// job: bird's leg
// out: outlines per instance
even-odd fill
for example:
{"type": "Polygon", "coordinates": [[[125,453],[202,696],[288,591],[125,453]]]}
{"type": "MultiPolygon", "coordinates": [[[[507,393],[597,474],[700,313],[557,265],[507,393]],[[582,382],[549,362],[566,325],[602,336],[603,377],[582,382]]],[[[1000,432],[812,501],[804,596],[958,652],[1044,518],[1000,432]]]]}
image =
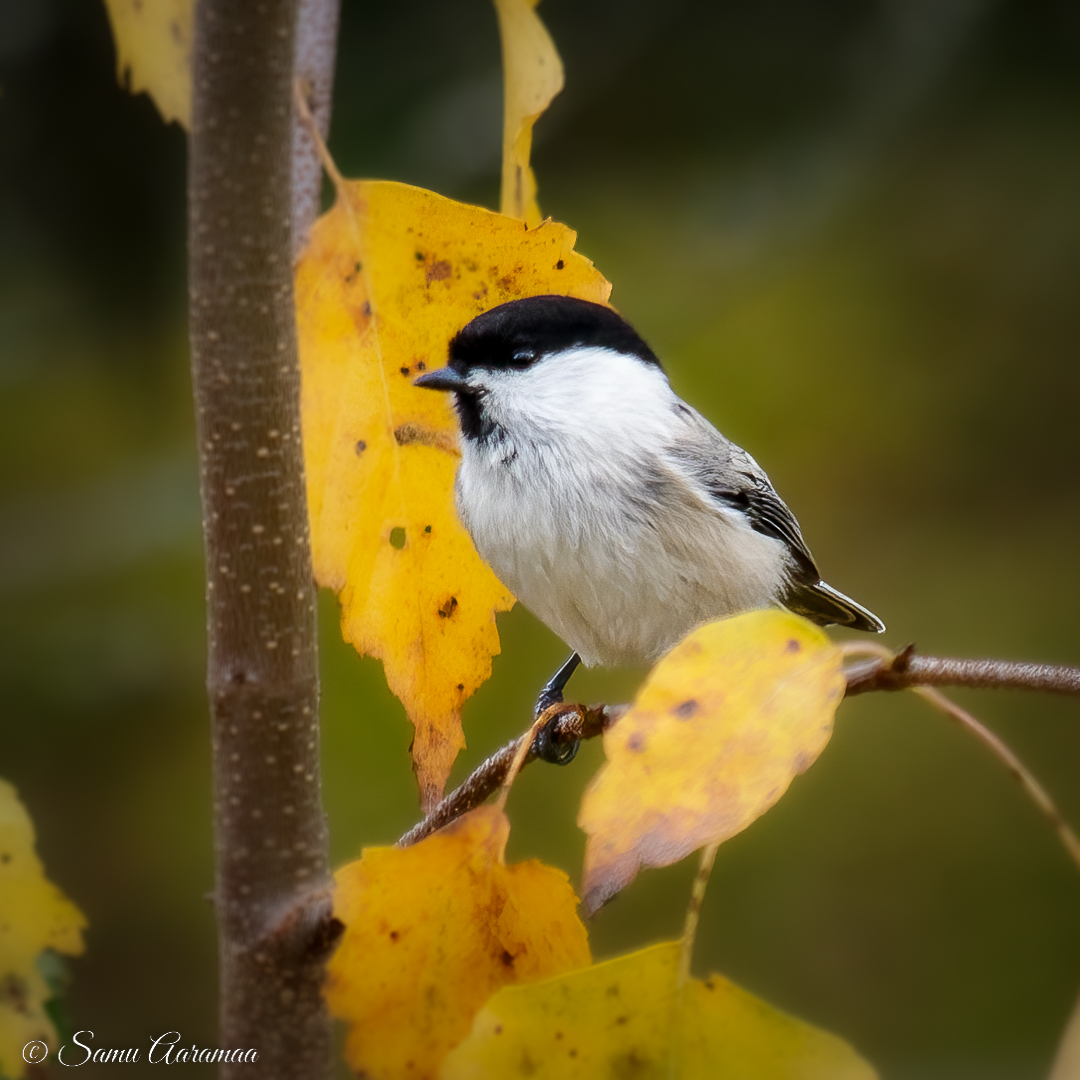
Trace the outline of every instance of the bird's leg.
{"type": "Polygon", "coordinates": [[[553,704],[563,703],[563,691],[570,678],[582,661],[576,651],[559,669],[542,689],[538,697],[534,711],[534,718],[538,717],[553,704]]]}
{"type": "MultiPolygon", "coordinates": [[[[539,718],[550,706],[563,702],[563,691],[570,678],[582,661],[576,651],[560,668],[542,689],[538,697],[534,711],[534,717],[539,718]]],[[[540,759],[556,764],[565,765],[570,763],[576,755],[580,742],[557,744],[552,742],[547,725],[537,734],[532,747],[533,753],[540,759]]]]}

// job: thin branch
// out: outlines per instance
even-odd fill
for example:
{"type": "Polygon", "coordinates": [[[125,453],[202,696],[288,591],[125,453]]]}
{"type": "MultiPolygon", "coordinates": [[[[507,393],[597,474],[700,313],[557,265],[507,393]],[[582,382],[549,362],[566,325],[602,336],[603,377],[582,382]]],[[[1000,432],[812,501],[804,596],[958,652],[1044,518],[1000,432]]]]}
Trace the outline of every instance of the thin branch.
{"type": "Polygon", "coordinates": [[[1050,797],[1033,775],[1005,743],[964,709],[932,687],[915,687],[913,691],[955,721],[981,741],[1000,760],[1047,819],[1075,864],[1080,870],[1080,842],[1060,813],[1050,797]]]}
{"type": "MultiPolygon", "coordinates": [[[[294,76],[301,86],[306,108],[321,142],[325,142],[329,132],[339,16],[340,0],[299,0],[298,6],[294,58],[294,76]]],[[[319,212],[322,181],[322,166],[315,140],[305,126],[295,125],[293,130],[292,179],[293,198],[292,235],[293,258],[298,258],[306,242],[309,230],[319,212]]]]}
{"type": "Polygon", "coordinates": [[[495,804],[500,811],[504,810],[511,786],[519,773],[527,756],[533,756],[533,747],[538,734],[562,713],[562,705],[553,705],[537,718],[527,732],[517,740],[515,753],[508,768],[495,804]]]}
{"type": "MultiPolygon", "coordinates": [[[[489,796],[502,787],[523,744],[529,747],[522,759],[521,768],[536,759],[531,749],[531,726],[529,733],[514,740],[490,757],[457,788],[443,799],[427,817],[416,825],[398,841],[398,846],[405,847],[416,843],[485,802],[489,796]]],[[[550,740],[557,746],[600,735],[622,713],[623,707],[567,705],[560,708],[550,721],[550,740]]]]}
{"type": "MultiPolygon", "coordinates": [[[[1080,696],[1080,668],[1065,666],[981,659],[973,660],[919,656],[910,645],[891,660],[886,657],[848,672],[847,696],[878,690],[896,691],[918,686],[957,686],[978,689],[1020,689],[1080,696]]],[[[859,643],[857,649],[865,649],[864,643],[859,643]]]]}
{"type": "MultiPolygon", "coordinates": [[[[847,681],[846,696],[875,691],[896,691],[922,686],[963,686],[972,688],[1033,690],[1080,696],[1080,668],[1063,666],[991,660],[964,660],[916,655],[912,645],[895,655],[881,646],[861,642],[844,644],[843,651],[850,656],[869,655],[869,659],[854,664],[845,670],[847,681]]],[[[399,846],[410,846],[483,803],[504,781],[525,736],[521,736],[487,759],[427,816],[398,841],[399,846]]],[[[600,735],[629,707],[625,705],[608,706],[565,705],[552,721],[552,742],[567,743],[600,735]]],[[[522,759],[521,768],[536,759],[530,750],[522,759]]]]}

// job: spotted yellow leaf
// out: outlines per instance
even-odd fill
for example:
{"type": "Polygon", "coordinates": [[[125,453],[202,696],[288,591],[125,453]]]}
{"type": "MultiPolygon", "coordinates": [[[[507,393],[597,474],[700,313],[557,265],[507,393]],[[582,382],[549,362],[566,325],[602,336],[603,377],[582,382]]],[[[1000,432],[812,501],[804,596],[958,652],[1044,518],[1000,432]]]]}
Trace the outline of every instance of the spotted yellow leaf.
{"type": "Polygon", "coordinates": [[[449,339],[479,312],[527,294],[561,293],[603,303],[611,287],[589,261],[574,251],[575,232],[550,220],[531,230],[510,218],[399,183],[340,182],[336,204],[316,224],[297,271],[296,298],[302,377],[302,414],[314,564],[317,580],[341,595],[343,636],[359,651],[382,659],[388,681],[416,729],[413,752],[424,808],[438,800],[456,754],[464,744],[460,721],[461,705],[490,674],[491,656],[499,651],[494,612],[511,607],[513,597],[476,553],[454,510],[452,488],[458,456],[456,419],[447,398],[412,386],[417,375],[445,364],[449,339]]]}
{"type": "Polygon", "coordinates": [[[590,963],[585,930],[576,913],[576,899],[565,873],[533,860],[508,867],[502,860],[509,826],[501,810],[483,806],[412,847],[365,849],[362,859],[343,868],[336,876],[335,914],[346,926],[341,943],[328,966],[325,994],[331,1013],[349,1023],[345,1057],[355,1072],[372,1080],[430,1079],[448,1050],[468,1035],[474,1015],[494,991],[507,984],[530,982],[590,963]]]}
{"type": "Polygon", "coordinates": [[[816,759],[831,735],[834,711],[845,693],[840,653],[822,630],[800,617],[780,610],[759,610],[709,624],[695,631],[657,663],[629,711],[603,736],[607,761],[585,792],[578,821],[588,835],[582,888],[586,910],[594,910],[634,879],[640,867],[668,866],[703,845],[719,843],[743,829],[778,800],[793,779],[816,759]]]}
{"type": "Polygon", "coordinates": [[[718,975],[677,986],[680,943],[668,943],[527,986],[507,986],[498,991],[478,1013],[469,1036],[449,1054],[439,1073],[440,1080],[474,1080],[528,1078],[535,1080],[593,1080],[600,1077],[633,1077],[642,1080],[875,1080],[876,1072],[848,1045],[836,1037],[782,1013],[718,975]]]}

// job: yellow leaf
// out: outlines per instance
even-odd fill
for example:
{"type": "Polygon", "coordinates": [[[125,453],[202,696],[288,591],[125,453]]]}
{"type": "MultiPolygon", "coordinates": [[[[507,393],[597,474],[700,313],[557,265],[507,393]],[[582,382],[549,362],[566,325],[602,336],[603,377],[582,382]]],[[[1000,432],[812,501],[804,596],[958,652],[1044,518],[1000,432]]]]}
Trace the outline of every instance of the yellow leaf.
{"type": "Polygon", "coordinates": [[[560,293],[603,303],[611,287],[588,260],[573,251],[576,233],[551,221],[529,231],[518,221],[396,182],[341,183],[335,206],[317,222],[297,270],[296,295],[302,378],[302,415],[314,565],[318,582],[341,593],[343,634],[360,652],[382,658],[390,688],[401,699],[416,730],[413,752],[425,810],[439,798],[454,758],[464,743],[459,720],[461,705],[490,674],[490,658],[500,650],[493,612],[510,608],[514,599],[477,554],[455,513],[452,490],[457,458],[457,425],[446,396],[413,387],[413,378],[445,363],[449,339],[479,312],[527,294],[560,293]]]}
{"type": "Polygon", "coordinates": [[[528,986],[502,988],[477,1015],[470,1036],[449,1054],[439,1073],[440,1080],[530,1077],[534,1080],[592,1080],[599,1077],[633,1077],[637,1080],[863,1080],[874,1080],[877,1073],[842,1040],[778,1011],[717,974],[704,981],[692,979],[680,990],[677,983],[680,943],[660,944],[633,954],[528,986]]]}
{"type": "Polygon", "coordinates": [[[78,910],[44,875],[44,868],[34,852],[34,828],[12,785],[0,780],[0,970],[0,1076],[15,1080],[26,1069],[22,1050],[30,1041],[41,1040],[55,1050],[56,1032],[43,1006],[53,996],[37,965],[39,954],[48,949],[73,956],[83,952],[82,933],[86,921],[78,910]]]}
{"type": "Polygon", "coordinates": [[[190,66],[193,31],[194,0],[105,0],[117,53],[117,75],[121,85],[127,85],[132,93],[149,92],[165,122],[175,120],[185,128],[190,128],[191,102],[190,66]]]}
{"type": "Polygon", "coordinates": [[[509,828],[505,815],[495,807],[482,807],[411,848],[367,848],[361,860],[345,867],[336,875],[335,914],[347,926],[340,945],[328,965],[325,997],[332,1013],[350,1023],[345,1055],[352,1069],[373,1080],[432,1078],[445,1053],[468,1034],[474,1015],[495,990],[507,984],[533,981],[590,963],[585,930],[576,914],[576,899],[565,873],[532,861],[508,867],[501,861],[509,828]]]}
{"type": "Polygon", "coordinates": [[[504,73],[504,123],[501,204],[502,213],[523,220],[531,227],[542,221],[536,196],[537,186],[530,162],[533,125],[564,85],[562,63],[548,32],[534,10],[537,0],[495,0],[501,36],[504,73]]]}
{"type": "Polygon", "coordinates": [[[777,610],[761,610],[700,627],[657,663],[630,710],[603,736],[607,762],[586,790],[578,821],[588,835],[582,888],[586,910],[595,910],[633,880],[641,866],[668,866],[704,844],[718,843],[742,830],[780,798],[793,777],[814,762],[831,735],[833,716],[844,690],[840,653],[823,632],[803,618],[777,610]]]}

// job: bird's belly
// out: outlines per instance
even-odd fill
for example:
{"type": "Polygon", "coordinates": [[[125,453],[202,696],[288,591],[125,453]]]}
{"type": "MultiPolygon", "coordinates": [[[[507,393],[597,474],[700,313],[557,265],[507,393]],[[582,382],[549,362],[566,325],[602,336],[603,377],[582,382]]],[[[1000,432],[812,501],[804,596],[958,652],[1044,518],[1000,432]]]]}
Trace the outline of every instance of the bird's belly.
{"type": "Polygon", "coordinates": [[[775,601],[783,574],[778,542],[737,528],[718,515],[696,514],[680,527],[650,519],[650,515],[618,512],[630,502],[607,496],[587,483],[571,490],[563,483],[556,499],[550,485],[529,489],[507,476],[487,477],[473,486],[464,471],[458,486],[458,508],[480,554],[526,607],[576,651],[588,666],[630,666],[651,663],[699,624],[775,601]]]}

